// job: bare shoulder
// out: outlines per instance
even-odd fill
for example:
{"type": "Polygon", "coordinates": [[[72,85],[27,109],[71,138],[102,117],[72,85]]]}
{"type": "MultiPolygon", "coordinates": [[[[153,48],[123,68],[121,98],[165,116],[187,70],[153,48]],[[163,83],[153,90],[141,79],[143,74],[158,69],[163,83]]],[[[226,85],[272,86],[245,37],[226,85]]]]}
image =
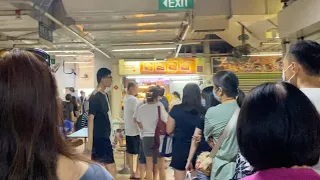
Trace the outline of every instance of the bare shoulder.
{"type": "Polygon", "coordinates": [[[60,156],[58,157],[57,168],[57,173],[59,180],[64,180],[79,179],[85,174],[88,169],[89,165],[87,162],[86,162],[75,160],[70,159],[64,156],[60,156]]]}

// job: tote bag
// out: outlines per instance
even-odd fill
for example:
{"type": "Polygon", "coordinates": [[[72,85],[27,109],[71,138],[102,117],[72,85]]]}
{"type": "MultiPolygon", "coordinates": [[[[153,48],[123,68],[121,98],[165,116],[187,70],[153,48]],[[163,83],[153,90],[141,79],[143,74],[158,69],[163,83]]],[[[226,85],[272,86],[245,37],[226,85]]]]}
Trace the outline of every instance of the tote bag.
{"type": "Polygon", "coordinates": [[[237,108],[234,113],[230,120],[226,126],[224,130],[220,136],[217,143],[216,143],[211,152],[204,152],[199,155],[196,162],[196,169],[204,174],[204,175],[209,176],[211,175],[212,164],[213,158],[216,155],[225,139],[229,134],[232,129],[236,123],[239,115],[240,110],[241,109],[237,108]]]}

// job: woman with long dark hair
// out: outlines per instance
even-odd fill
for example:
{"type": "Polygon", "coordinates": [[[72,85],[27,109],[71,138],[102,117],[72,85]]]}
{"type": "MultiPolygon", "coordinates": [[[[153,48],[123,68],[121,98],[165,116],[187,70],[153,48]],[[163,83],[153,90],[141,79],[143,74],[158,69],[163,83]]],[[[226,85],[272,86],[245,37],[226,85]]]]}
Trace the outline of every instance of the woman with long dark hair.
{"type": "MultiPolygon", "coordinates": [[[[182,103],[173,107],[169,114],[170,116],[168,120],[167,127],[167,134],[173,134],[172,160],[170,166],[174,168],[175,180],[183,180],[186,174],[185,167],[187,160],[191,144],[191,140],[194,133],[195,128],[201,126],[201,122],[203,125],[203,119],[205,112],[205,108],[201,104],[201,96],[200,89],[198,85],[193,83],[190,83],[185,86],[183,90],[183,94],[182,103]]],[[[195,159],[193,159],[193,163],[195,163],[195,159]]]]}
{"type": "Polygon", "coordinates": [[[0,180],[20,180],[27,179],[50,180],[78,179],[82,180],[97,179],[113,179],[102,166],[90,163],[87,160],[76,153],[62,136],[60,132],[60,128],[63,122],[61,103],[58,96],[56,81],[47,63],[39,55],[21,50],[15,49],[5,53],[0,59],[0,133],[0,180]]]}

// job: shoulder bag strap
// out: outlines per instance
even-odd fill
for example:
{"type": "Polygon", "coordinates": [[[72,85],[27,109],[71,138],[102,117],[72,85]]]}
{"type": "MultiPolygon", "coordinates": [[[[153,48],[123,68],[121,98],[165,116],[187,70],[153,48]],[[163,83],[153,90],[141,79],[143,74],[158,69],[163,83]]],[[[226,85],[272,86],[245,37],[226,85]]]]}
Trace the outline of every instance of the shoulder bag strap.
{"type": "Polygon", "coordinates": [[[158,114],[158,121],[162,120],[161,119],[161,110],[159,105],[157,106],[158,114]]]}
{"type": "Polygon", "coordinates": [[[219,150],[222,144],[225,139],[229,134],[232,129],[237,121],[239,114],[240,110],[241,109],[237,107],[233,115],[228,123],[225,128],[223,132],[220,136],[217,142],[214,146],[209,156],[212,158],[215,157],[215,156],[219,150]]]}

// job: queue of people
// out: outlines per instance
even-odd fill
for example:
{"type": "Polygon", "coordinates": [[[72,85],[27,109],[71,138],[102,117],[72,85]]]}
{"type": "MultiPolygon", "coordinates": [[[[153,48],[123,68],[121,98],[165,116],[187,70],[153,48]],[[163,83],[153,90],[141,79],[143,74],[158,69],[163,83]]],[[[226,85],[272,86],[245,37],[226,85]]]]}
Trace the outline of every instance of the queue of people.
{"type": "MultiPolygon", "coordinates": [[[[145,101],[139,102],[137,98],[137,83],[128,83],[128,93],[124,101],[124,115],[126,139],[127,157],[130,169],[130,179],[167,180],[165,158],[160,155],[159,146],[166,141],[157,134],[161,123],[166,126],[166,136],[173,136],[171,166],[174,170],[174,179],[183,180],[191,170],[200,179],[223,180],[235,179],[256,180],[281,180],[285,179],[296,180],[320,180],[320,44],[310,41],[300,41],[291,46],[284,60],[283,81],[275,83],[265,83],[256,87],[245,96],[239,88],[239,81],[235,73],[228,71],[217,72],[213,77],[213,86],[200,90],[198,85],[191,83],[184,87],[182,97],[175,92],[175,102],[171,103],[164,97],[164,90],[158,87],[148,87],[145,101]],[[205,160],[197,158],[207,154],[205,160]]],[[[66,100],[62,104],[59,97],[55,78],[43,57],[42,51],[27,51],[15,49],[5,53],[0,60],[0,158],[1,170],[0,179],[78,179],[85,180],[116,179],[116,168],[111,140],[111,120],[109,98],[105,90],[112,86],[112,72],[106,68],[101,68],[97,73],[98,86],[89,99],[88,116],[88,142],[85,149],[85,155],[77,154],[75,150],[61,134],[60,129],[65,122],[65,117],[73,121],[72,116],[77,117],[80,110],[75,108],[77,97],[72,98],[72,94],[66,96],[66,100]],[[63,111],[62,106],[69,110],[63,111]]]]}

